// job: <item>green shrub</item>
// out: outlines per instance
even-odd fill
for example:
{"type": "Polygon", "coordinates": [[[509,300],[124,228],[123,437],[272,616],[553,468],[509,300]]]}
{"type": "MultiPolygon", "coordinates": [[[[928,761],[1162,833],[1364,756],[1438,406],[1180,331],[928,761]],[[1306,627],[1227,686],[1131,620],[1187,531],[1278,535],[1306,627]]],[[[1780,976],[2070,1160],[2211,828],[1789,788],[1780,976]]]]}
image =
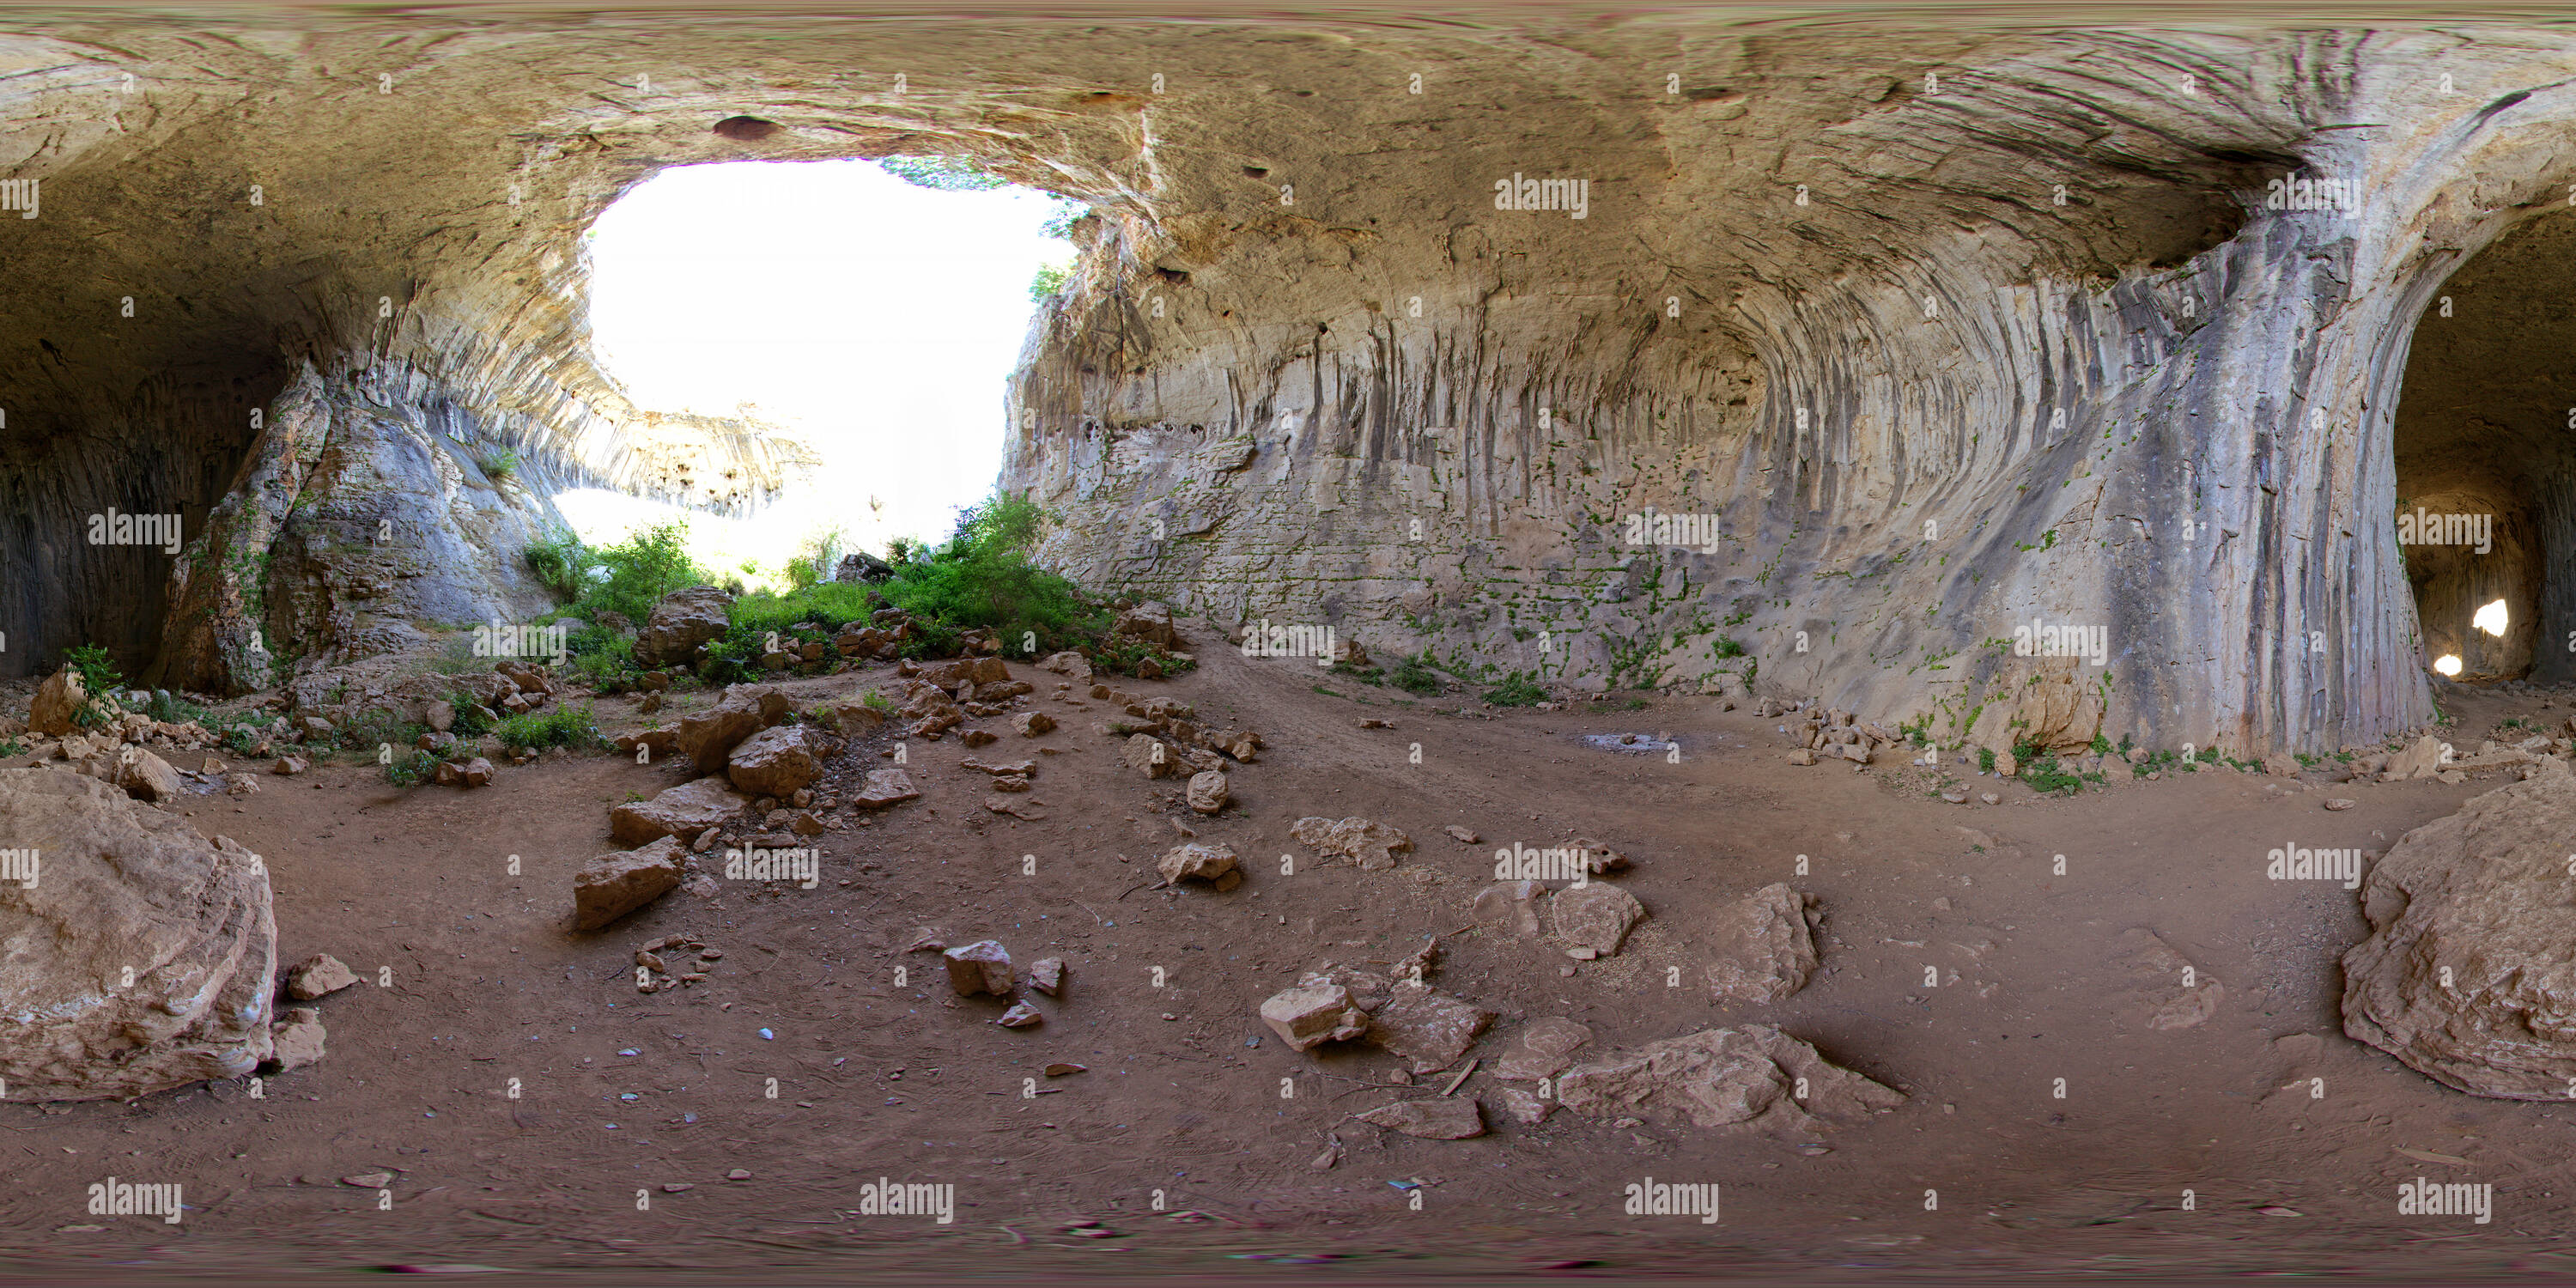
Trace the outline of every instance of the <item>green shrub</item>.
{"type": "Polygon", "coordinates": [[[520,455],[515,449],[504,447],[486,453],[477,462],[483,473],[496,483],[506,482],[517,472],[522,462],[520,455]]]}
{"type": "Polygon", "coordinates": [[[224,729],[222,736],[223,745],[236,755],[248,756],[266,736],[257,726],[237,724],[224,729]]]}
{"type": "Polygon", "coordinates": [[[156,721],[175,724],[190,723],[204,725],[212,713],[208,709],[165,691],[155,691],[144,712],[156,721]]]}
{"type": "Polygon", "coordinates": [[[1994,751],[1990,748],[1980,748],[1977,755],[1977,761],[1980,771],[1991,772],[1995,769],[1996,759],[1994,751]]]}
{"type": "Polygon", "coordinates": [[[580,598],[587,588],[590,572],[596,563],[594,553],[569,531],[558,531],[527,545],[523,557],[544,585],[567,601],[580,598]]]}
{"type": "Polygon", "coordinates": [[[881,712],[892,712],[897,708],[888,696],[876,689],[872,688],[865,691],[860,698],[860,704],[881,712]]]}
{"type": "Polygon", "coordinates": [[[25,754],[27,749],[24,744],[13,738],[0,738],[0,757],[13,757],[25,754]]]}
{"type": "Polygon", "coordinates": [[[1501,685],[1483,694],[1484,701],[1497,706],[1533,706],[1547,699],[1547,692],[1524,672],[1515,671],[1509,674],[1501,685]]]}
{"type": "Polygon", "coordinates": [[[429,750],[413,749],[407,754],[397,754],[393,761],[383,766],[386,778],[393,786],[408,788],[433,779],[441,758],[429,750]]]}
{"type": "Polygon", "coordinates": [[[458,634],[448,639],[437,656],[427,664],[430,671],[444,675],[452,676],[490,669],[491,659],[476,656],[473,638],[467,634],[458,634]]]}
{"type": "Polygon", "coordinates": [[[1733,638],[1720,636],[1715,639],[1712,646],[1714,656],[1719,659],[1729,659],[1745,655],[1745,650],[1742,644],[1733,638]]]}
{"type": "Polygon", "coordinates": [[[492,731],[506,747],[540,750],[557,746],[579,749],[605,745],[606,740],[598,731],[592,706],[586,702],[580,708],[568,708],[558,705],[545,711],[526,713],[505,718],[492,731]]]}
{"type": "Polygon", "coordinates": [[[951,627],[992,627],[1011,637],[1034,633],[1043,652],[1064,646],[1082,628],[1104,629],[1107,623],[1068,580],[1031,565],[1028,558],[1047,516],[1035,503],[1022,496],[998,494],[980,505],[961,511],[952,539],[927,554],[897,563],[895,577],[880,589],[888,600],[918,618],[928,618],[951,627]]]}
{"type": "Polygon", "coordinates": [[[644,529],[625,542],[596,549],[592,554],[599,572],[591,575],[593,583],[572,611],[594,621],[598,612],[614,611],[639,624],[648,619],[654,606],[672,592],[709,582],[709,576],[691,560],[685,548],[686,524],[677,521],[644,529]]]}
{"type": "Polygon", "coordinates": [[[94,727],[104,721],[107,712],[99,702],[124,684],[124,677],[103,648],[93,645],[81,645],[65,649],[62,662],[79,674],[89,699],[75,716],[75,722],[84,727],[94,727]]]}
{"type": "Polygon", "coordinates": [[[632,658],[634,637],[594,626],[567,639],[567,650],[571,658],[568,669],[576,681],[603,693],[620,693],[631,689],[639,672],[632,658]]]}
{"type": "Polygon", "coordinates": [[[1186,660],[1162,647],[1135,636],[1103,635],[1096,643],[1083,650],[1096,671],[1135,677],[1145,659],[1153,659],[1166,676],[1181,674],[1195,668],[1195,658],[1186,660]]]}
{"type": "Polygon", "coordinates": [[[491,728],[491,723],[486,717],[487,708],[482,707],[473,694],[460,690],[450,691],[446,700],[453,709],[454,713],[449,732],[461,739],[479,737],[491,728]]]}
{"type": "Polygon", "coordinates": [[[1388,673],[1388,681],[1399,688],[1418,695],[1431,696],[1441,693],[1445,685],[1431,667],[1427,648],[1421,655],[1400,659],[1388,673]]]}
{"type": "Polygon", "coordinates": [[[1029,286],[1029,295],[1032,302],[1043,303],[1064,293],[1071,279],[1071,266],[1059,264],[1041,264],[1035,272],[1029,286]]]}

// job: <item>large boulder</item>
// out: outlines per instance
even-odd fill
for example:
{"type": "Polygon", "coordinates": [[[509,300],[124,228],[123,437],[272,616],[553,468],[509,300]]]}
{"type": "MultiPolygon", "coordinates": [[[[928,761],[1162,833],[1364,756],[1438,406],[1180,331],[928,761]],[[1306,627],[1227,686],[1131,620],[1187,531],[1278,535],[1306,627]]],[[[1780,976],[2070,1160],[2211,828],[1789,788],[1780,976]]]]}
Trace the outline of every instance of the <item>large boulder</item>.
{"type": "Polygon", "coordinates": [[[777,725],[753,735],[734,747],[728,757],[728,773],[735,787],[746,795],[785,798],[815,782],[822,772],[808,729],[798,725],[777,725]]]}
{"type": "Polygon", "coordinates": [[[720,776],[710,775],[664,791],[648,801],[623,803],[611,812],[611,835],[618,844],[631,847],[645,845],[666,836],[677,836],[684,841],[694,841],[699,834],[732,819],[750,804],[749,799],[732,790],[730,783],[720,776]]]}
{"type": "Polygon", "coordinates": [[[652,611],[633,648],[633,658],[639,667],[686,666],[693,664],[698,647],[721,636],[731,627],[728,610],[734,598],[723,589],[700,586],[677,591],[663,599],[652,611]]]}
{"type": "Polygon", "coordinates": [[[1559,1103],[1570,1111],[1597,1116],[1648,1113],[1684,1116],[1701,1128],[1763,1120],[1800,1128],[1811,1125],[1811,1115],[1851,1119],[1901,1104],[1904,1096],[1865,1077],[1826,1063],[1813,1047],[1768,1025],[1748,1025],[1737,1028],[1714,1029],[1656,1042],[1571,1067],[1556,1080],[1559,1103]],[[1796,1095],[1803,1079],[1805,1098],[1796,1095]]]}
{"type": "Polygon", "coordinates": [[[1173,622],[1171,609],[1165,604],[1148,600],[1120,614],[1114,621],[1112,633],[1135,637],[1166,648],[1177,647],[1179,641],[1173,622]]]}
{"type": "Polygon", "coordinates": [[[1772,1004],[1793,995],[1803,987],[1819,962],[1810,922],[1813,899],[1784,883],[1773,883],[1721,909],[1716,918],[1715,948],[1707,976],[1715,1001],[1772,1004]]]}
{"type": "Polygon", "coordinates": [[[37,853],[36,881],[0,881],[0,1073],[12,1101],[130,1098],[202,1080],[243,1076],[270,1057],[275,935],[268,874],[260,858],[226,839],[205,840],[180,818],[141,806],[103,781],[50,769],[0,770],[0,839],[37,853]]]}
{"type": "Polygon", "coordinates": [[[2362,886],[2363,908],[2374,933],[2343,956],[2345,986],[2341,1005],[2345,1031],[2455,1090],[2502,1098],[2564,1100],[2576,1070],[2576,919],[2569,915],[2568,839],[2576,834],[2576,777],[2554,759],[2527,780],[2472,797],[2459,812],[2408,832],[2368,873],[2362,886]]]}
{"type": "Polygon", "coordinates": [[[60,737],[76,729],[78,715],[89,699],[80,674],[70,667],[64,667],[42,683],[32,701],[28,721],[28,729],[35,734],[60,737]]]}
{"type": "Polygon", "coordinates": [[[779,723],[789,712],[792,704],[773,685],[730,685],[715,705],[681,720],[674,740],[677,749],[689,755],[702,774],[725,773],[732,749],[754,734],[779,723]]]}

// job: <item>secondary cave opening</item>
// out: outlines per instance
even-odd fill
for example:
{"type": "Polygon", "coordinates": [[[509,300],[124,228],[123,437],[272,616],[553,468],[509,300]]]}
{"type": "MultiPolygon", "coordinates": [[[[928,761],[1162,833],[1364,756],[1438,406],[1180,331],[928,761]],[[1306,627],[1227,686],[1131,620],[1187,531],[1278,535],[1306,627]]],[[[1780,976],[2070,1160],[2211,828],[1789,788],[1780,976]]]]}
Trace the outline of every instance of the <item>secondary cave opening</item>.
{"type": "Polygon", "coordinates": [[[1008,183],[956,158],[894,158],[883,161],[735,162],[669,168],[627,192],[586,231],[593,349],[600,366],[644,410],[742,417],[793,441],[812,464],[801,480],[751,516],[713,516],[605,490],[569,490],[556,503],[586,543],[613,542],[640,528],[685,517],[699,565],[758,584],[786,582],[789,561],[829,563],[850,550],[882,551],[891,537],[947,537],[957,508],[984,500],[1000,470],[1006,385],[1036,309],[1064,289],[1074,266],[1076,226],[1089,212],[1077,202],[1008,183]]]}
{"type": "Polygon", "coordinates": [[[2397,529],[2418,617],[2425,666],[2462,681],[2531,680],[2550,684],[2576,678],[2576,660],[2563,643],[2576,628],[2576,436],[2567,375],[2568,355],[2576,352],[2576,276],[2576,212],[2558,210],[2526,220],[2462,266],[2437,292],[2415,328],[2394,427],[2397,529]]]}

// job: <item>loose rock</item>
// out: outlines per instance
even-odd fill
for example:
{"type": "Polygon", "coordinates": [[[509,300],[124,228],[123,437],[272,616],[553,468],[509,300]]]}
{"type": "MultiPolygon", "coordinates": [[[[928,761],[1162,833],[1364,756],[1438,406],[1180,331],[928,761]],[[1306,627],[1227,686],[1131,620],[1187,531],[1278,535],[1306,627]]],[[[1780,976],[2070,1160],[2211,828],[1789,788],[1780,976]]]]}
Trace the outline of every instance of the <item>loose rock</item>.
{"type": "Polygon", "coordinates": [[[1597,882],[1558,890],[1549,900],[1549,911],[1557,938],[1575,947],[1590,949],[1601,956],[1615,954],[1629,931],[1647,912],[1633,896],[1616,886],[1597,882]]]}
{"type": "Polygon", "coordinates": [[[1386,870],[1398,865],[1394,853],[1412,850],[1412,843],[1406,835],[1393,827],[1356,817],[1335,820],[1318,817],[1305,817],[1292,824],[1291,834],[1299,842],[1328,856],[1350,858],[1363,870],[1386,870]]]}
{"type": "Polygon", "coordinates": [[[1423,1139],[1454,1140],[1481,1136],[1485,1130],[1478,1101],[1464,1098],[1432,1098],[1397,1102],[1356,1116],[1361,1121],[1423,1139]]]}
{"type": "Polygon", "coordinates": [[[1367,1032],[1370,1016],[1353,1003],[1349,990],[1337,984],[1316,981],[1285,990],[1264,1001],[1258,1010],[1262,1021],[1294,1051],[1303,1052],[1323,1042],[1356,1039],[1367,1032]]]}
{"type": "Polygon", "coordinates": [[[1191,843],[1176,847],[1164,854],[1158,863],[1158,869],[1168,882],[1176,883],[1185,879],[1199,879],[1213,882],[1238,871],[1238,859],[1232,847],[1222,844],[1191,843]]]}
{"type": "Polygon", "coordinates": [[[737,817],[750,803],[750,799],[733,790],[729,781],[721,776],[710,775],[661,792],[649,801],[624,803],[611,810],[611,837],[623,846],[641,846],[669,835],[688,841],[737,817]]]}
{"type": "Polygon", "coordinates": [[[315,954],[286,971],[286,989],[289,996],[298,1000],[314,1000],[359,982],[354,973],[338,959],[328,954],[315,954]]]}
{"type": "Polygon", "coordinates": [[[638,849],[596,856],[577,871],[573,879],[577,929],[595,931],[679,887],[683,872],[683,843],[678,836],[666,836],[638,849]]]}
{"type": "Polygon", "coordinates": [[[1191,809],[1201,814],[1212,815],[1222,813],[1231,798],[1227,775],[1217,771],[1208,771],[1194,775],[1189,781],[1186,792],[1186,802],[1191,809]]]}
{"type": "Polygon", "coordinates": [[[1572,1067],[1557,1079],[1558,1102],[1569,1111],[1601,1117],[1633,1113],[1680,1114],[1703,1128],[1767,1119],[1802,1129],[1813,1125],[1812,1114],[1851,1119],[1895,1107],[1905,1097],[1865,1077],[1826,1063],[1814,1048],[1765,1024],[1710,1030],[1657,1042],[1572,1067]],[[1798,1079],[1804,1078],[1809,1092],[1803,1103],[1791,1096],[1798,1079]]]}
{"type": "Polygon", "coordinates": [[[907,774],[902,769],[881,769],[869,772],[860,791],[852,797],[852,803],[859,808],[879,809],[919,797],[920,793],[913,785],[907,774]]]}
{"type": "Polygon", "coordinates": [[[960,996],[970,996],[981,993],[1007,997],[1013,990],[1014,980],[1012,964],[1007,952],[998,941],[985,940],[946,950],[943,954],[952,986],[960,996]]]}

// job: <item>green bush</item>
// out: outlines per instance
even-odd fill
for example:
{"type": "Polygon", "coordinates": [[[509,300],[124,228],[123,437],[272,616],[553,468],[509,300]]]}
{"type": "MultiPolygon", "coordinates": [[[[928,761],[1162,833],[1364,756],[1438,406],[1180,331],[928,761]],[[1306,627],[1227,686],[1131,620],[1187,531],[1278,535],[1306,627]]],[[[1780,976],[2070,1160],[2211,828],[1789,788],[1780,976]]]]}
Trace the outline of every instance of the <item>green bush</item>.
{"type": "Polygon", "coordinates": [[[709,575],[691,560],[685,548],[686,526],[682,521],[647,528],[623,543],[599,548],[591,553],[602,575],[594,574],[592,584],[573,610],[575,614],[595,621],[598,613],[612,610],[639,624],[649,619],[653,607],[672,592],[709,582],[709,575]]]}
{"type": "Polygon", "coordinates": [[[599,626],[593,626],[568,638],[566,647],[571,659],[568,669],[576,681],[602,693],[622,693],[633,687],[638,671],[632,656],[634,638],[599,626]]]}
{"type": "Polygon", "coordinates": [[[993,627],[1009,638],[1034,632],[1042,652],[1063,646],[1082,628],[1104,629],[1106,619],[1088,605],[1072,582],[1033,566],[1028,558],[1047,516],[1035,503],[1022,496],[1000,494],[961,512],[952,538],[934,550],[896,564],[895,577],[880,589],[887,599],[918,618],[928,618],[951,627],[993,627]]]}
{"type": "Polygon", "coordinates": [[[503,719],[492,732],[507,747],[541,750],[557,746],[579,749],[605,745],[606,740],[598,731],[592,706],[586,702],[580,708],[568,708],[558,705],[548,710],[511,716],[503,719]]]}
{"type": "Polygon", "coordinates": [[[1524,672],[1515,671],[1510,674],[1501,685],[1483,694],[1484,701],[1497,706],[1533,706],[1547,699],[1546,691],[1524,672]]]}
{"type": "Polygon", "coordinates": [[[1439,694],[1444,688],[1443,682],[1430,666],[1430,655],[1427,648],[1420,656],[1400,659],[1388,674],[1388,680],[1399,688],[1418,695],[1431,696],[1439,694]]]}
{"type": "Polygon", "coordinates": [[[450,691],[446,700],[453,709],[454,713],[449,732],[461,739],[478,737],[491,729],[491,723],[486,717],[487,708],[482,707],[472,693],[461,690],[450,691]]]}
{"type": "Polygon", "coordinates": [[[1035,303],[1043,303],[1063,294],[1071,280],[1071,269],[1070,265],[1042,264],[1034,273],[1029,289],[1030,300],[1035,303]]]}
{"type": "Polygon", "coordinates": [[[236,755],[248,756],[266,736],[257,726],[236,724],[225,729],[222,735],[222,744],[236,755]]]}
{"type": "Polygon", "coordinates": [[[408,788],[433,779],[441,758],[429,750],[415,749],[406,754],[398,754],[392,762],[383,766],[386,778],[393,786],[408,788]]]}
{"type": "Polygon", "coordinates": [[[1984,772],[1991,772],[1995,769],[1996,759],[1994,751],[1990,748],[1980,748],[1977,754],[1977,763],[1980,770],[1984,772]]]}
{"type": "Polygon", "coordinates": [[[596,556],[570,531],[559,531],[529,544],[524,552],[524,558],[543,584],[565,600],[579,599],[585,590],[596,556]]]}
{"type": "Polygon", "coordinates": [[[75,715],[75,722],[83,727],[94,727],[104,722],[107,712],[101,701],[123,685],[124,679],[120,671],[103,648],[93,645],[81,645],[65,649],[62,662],[79,674],[89,699],[75,715]]]}
{"type": "Polygon", "coordinates": [[[482,471],[495,483],[507,481],[517,472],[522,462],[519,454],[516,450],[504,447],[485,454],[477,462],[482,471]]]}
{"type": "Polygon", "coordinates": [[[1745,650],[1742,644],[1733,638],[1720,636],[1713,641],[1713,655],[1719,659],[1729,659],[1745,655],[1745,650]]]}
{"type": "Polygon", "coordinates": [[[25,754],[27,747],[14,738],[0,738],[0,757],[13,757],[25,754]]]}

